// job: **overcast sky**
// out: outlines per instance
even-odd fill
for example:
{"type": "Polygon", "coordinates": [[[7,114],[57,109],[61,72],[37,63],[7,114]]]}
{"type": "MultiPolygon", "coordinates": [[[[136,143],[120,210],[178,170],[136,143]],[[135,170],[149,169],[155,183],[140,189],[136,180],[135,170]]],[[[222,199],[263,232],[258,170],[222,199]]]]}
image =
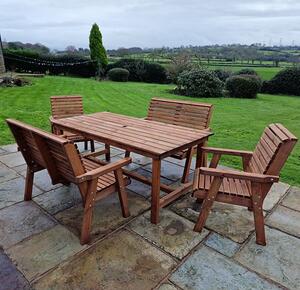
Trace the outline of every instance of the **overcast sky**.
{"type": "Polygon", "coordinates": [[[153,47],[191,45],[242,43],[249,44],[258,42],[268,44],[279,44],[281,38],[282,44],[300,43],[300,0],[207,0],[123,0],[59,0],[0,0],[0,31],[2,38],[8,41],[37,42],[42,43],[52,48],[62,49],[69,45],[74,45],[78,47],[88,47],[88,38],[90,27],[96,21],[102,30],[104,46],[108,49],[133,46],[146,47],[153,47]]]}

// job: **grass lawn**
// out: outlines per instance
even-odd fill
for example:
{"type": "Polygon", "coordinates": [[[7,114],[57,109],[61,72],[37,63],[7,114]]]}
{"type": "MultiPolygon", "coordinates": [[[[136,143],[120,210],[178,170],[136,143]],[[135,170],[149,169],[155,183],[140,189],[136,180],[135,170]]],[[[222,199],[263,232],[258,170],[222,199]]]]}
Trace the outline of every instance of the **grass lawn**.
{"type": "MultiPolygon", "coordinates": [[[[142,117],[146,116],[148,103],[153,96],[178,99],[187,99],[204,102],[213,103],[215,107],[211,126],[215,134],[210,138],[209,145],[237,149],[253,150],[265,126],[273,122],[280,122],[292,131],[296,136],[300,137],[300,121],[299,117],[300,107],[300,97],[261,95],[255,100],[233,99],[228,98],[204,99],[198,99],[176,96],[167,92],[175,85],[166,85],[135,83],[96,82],[95,80],[65,77],[47,77],[32,79],[34,85],[21,88],[0,88],[0,145],[15,142],[4,121],[7,118],[13,118],[24,121],[46,130],[50,128],[48,119],[50,114],[49,96],[54,95],[63,95],[78,94],[84,96],[84,107],[86,113],[101,111],[109,111],[133,116],[142,117]]],[[[282,172],[282,180],[291,184],[300,185],[300,141],[282,172]]],[[[223,163],[237,168],[240,164],[238,159],[222,159],[223,163]]]]}

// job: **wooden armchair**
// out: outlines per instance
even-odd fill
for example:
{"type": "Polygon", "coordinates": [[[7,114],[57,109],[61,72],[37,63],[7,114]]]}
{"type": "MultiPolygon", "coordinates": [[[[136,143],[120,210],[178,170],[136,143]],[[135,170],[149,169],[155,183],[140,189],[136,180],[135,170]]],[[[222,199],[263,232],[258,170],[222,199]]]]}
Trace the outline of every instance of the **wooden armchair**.
{"type": "Polygon", "coordinates": [[[212,153],[213,155],[209,168],[205,167],[196,168],[193,186],[193,195],[199,200],[203,200],[200,214],[196,224],[194,230],[200,232],[204,226],[214,201],[222,202],[246,207],[253,212],[256,232],[256,243],[262,245],[266,245],[263,210],[263,202],[273,183],[279,181],[279,173],[296,143],[298,139],[280,124],[271,124],[265,130],[254,152],[203,147],[203,151],[207,153],[212,153]],[[243,163],[243,171],[231,170],[223,170],[216,168],[222,154],[228,155],[241,156],[243,163]]]}
{"type": "MultiPolygon", "coordinates": [[[[209,126],[212,114],[213,109],[213,105],[204,103],[200,103],[177,100],[173,100],[157,98],[152,98],[149,106],[148,113],[147,117],[144,119],[155,121],[201,130],[209,130],[209,126]]],[[[180,160],[186,159],[183,175],[181,181],[183,183],[187,182],[193,154],[196,152],[196,147],[192,148],[183,150],[172,155],[173,158],[180,160]]],[[[128,151],[125,156],[129,156],[128,151]]]]}
{"type": "Polygon", "coordinates": [[[52,132],[57,135],[62,135],[66,138],[74,142],[84,142],[84,149],[87,150],[88,148],[88,141],[90,141],[91,149],[92,153],[95,151],[94,142],[93,140],[88,140],[82,136],[65,131],[64,132],[58,131],[53,127],[52,123],[52,119],[58,119],[76,116],[84,114],[83,107],[82,96],[50,96],[51,107],[51,111],[52,115],[50,118],[52,132]]]}
{"type": "Polygon", "coordinates": [[[81,195],[84,208],[84,212],[81,235],[81,244],[89,243],[90,237],[90,231],[92,220],[92,214],[95,202],[103,198],[116,191],[118,191],[123,216],[128,218],[129,214],[127,195],[125,191],[125,186],[129,184],[130,180],[122,174],[122,168],[131,162],[131,158],[125,158],[116,162],[103,165],[100,161],[96,162],[97,159],[89,158],[88,154],[84,156],[80,155],[76,147],[72,141],[66,139],[33,127],[12,119],[8,119],[7,122],[12,132],[28,166],[26,180],[24,199],[31,200],[32,196],[32,188],[34,173],[46,168],[52,180],[53,184],[61,183],[66,184],[73,183],[78,185],[81,195]]]}

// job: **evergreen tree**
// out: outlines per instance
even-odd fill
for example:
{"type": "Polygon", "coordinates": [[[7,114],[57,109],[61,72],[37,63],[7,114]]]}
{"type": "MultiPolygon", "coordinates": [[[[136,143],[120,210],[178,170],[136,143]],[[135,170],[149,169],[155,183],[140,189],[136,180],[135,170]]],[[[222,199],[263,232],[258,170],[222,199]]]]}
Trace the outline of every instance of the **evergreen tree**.
{"type": "Polygon", "coordinates": [[[100,70],[106,67],[108,63],[107,54],[102,42],[102,35],[99,29],[99,26],[95,23],[94,23],[91,29],[89,37],[89,41],[90,53],[91,59],[97,61],[98,67],[99,71],[100,70]]]}

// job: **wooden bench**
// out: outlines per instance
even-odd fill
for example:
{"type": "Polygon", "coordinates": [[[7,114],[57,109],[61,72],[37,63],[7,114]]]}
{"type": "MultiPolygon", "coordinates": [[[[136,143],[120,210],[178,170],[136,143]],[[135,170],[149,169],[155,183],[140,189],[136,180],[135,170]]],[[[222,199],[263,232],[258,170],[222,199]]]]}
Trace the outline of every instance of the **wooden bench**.
{"type": "MultiPolygon", "coordinates": [[[[209,126],[212,114],[213,108],[213,104],[199,103],[186,101],[176,100],[163,99],[159,98],[152,98],[149,106],[148,113],[146,119],[149,120],[161,122],[201,130],[205,129],[209,129],[209,126]]],[[[176,153],[170,157],[180,160],[186,159],[184,170],[181,182],[183,183],[187,182],[188,177],[191,165],[192,157],[196,150],[196,147],[190,149],[186,149],[176,153]]]]}
{"type": "Polygon", "coordinates": [[[104,165],[95,158],[91,157],[96,153],[86,154],[85,157],[81,156],[73,142],[69,140],[44,131],[15,120],[8,119],[7,122],[15,138],[21,152],[27,164],[27,172],[24,199],[31,201],[34,173],[46,168],[52,180],[53,184],[61,183],[66,184],[73,183],[78,185],[81,195],[84,208],[84,212],[81,235],[81,245],[90,241],[90,231],[92,219],[92,214],[95,202],[103,198],[118,190],[123,216],[129,217],[127,195],[125,191],[125,187],[129,182],[129,178],[124,176],[122,172],[122,167],[130,163],[131,158],[125,158],[116,162],[104,165]]]}
{"type": "MultiPolygon", "coordinates": [[[[60,119],[75,116],[79,116],[84,114],[82,96],[51,96],[50,99],[52,116],[50,118],[51,126],[53,134],[62,135],[66,138],[74,142],[84,142],[84,149],[87,150],[88,148],[88,141],[90,141],[91,149],[92,153],[95,151],[94,142],[93,140],[89,140],[80,135],[71,133],[67,131],[63,131],[63,132],[55,130],[52,124],[53,119],[60,119]]],[[[110,151],[108,147],[106,147],[107,151],[106,158],[108,162],[110,158],[109,150],[110,151]]]]}
{"type": "Polygon", "coordinates": [[[204,200],[201,209],[198,220],[195,226],[194,230],[200,232],[204,226],[214,201],[222,202],[246,207],[253,212],[256,232],[256,243],[262,245],[266,245],[264,226],[263,206],[263,202],[273,183],[279,181],[279,174],[288,157],[297,141],[296,137],[280,124],[271,124],[265,130],[254,152],[246,151],[204,147],[202,152],[212,153],[213,156],[209,167],[201,167],[196,169],[193,185],[193,195],[199,200],[204,200]],[[243,162],[243,171],[231,170],[222,170],[217,168],[220,159],[222,155],[229,155],[241,157],[243,162]]]}

